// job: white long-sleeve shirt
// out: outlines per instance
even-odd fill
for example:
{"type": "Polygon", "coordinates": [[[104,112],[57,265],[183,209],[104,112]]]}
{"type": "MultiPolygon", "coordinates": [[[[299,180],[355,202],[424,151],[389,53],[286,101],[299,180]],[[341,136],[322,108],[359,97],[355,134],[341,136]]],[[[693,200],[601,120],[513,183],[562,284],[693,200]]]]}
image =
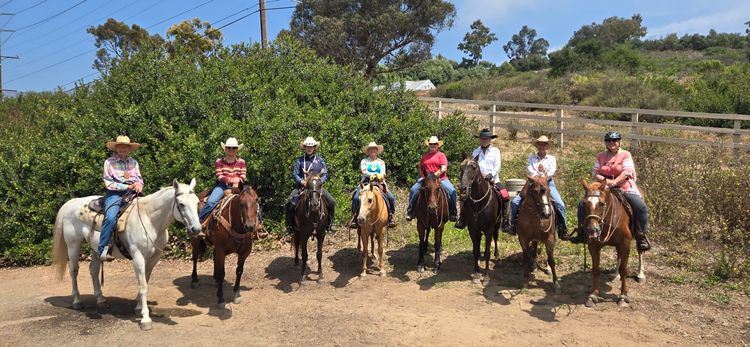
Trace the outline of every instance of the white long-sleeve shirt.
{"type": "Polygon", "coordinates": [[[541,176],[545,176],[545,175],[549,178],[553,177],[556,172],[556,158],[550,154],[546,154],[544,158],[540,159],[537,153],[534,153],[529,156],[527,163],[527,168],[528,174],[532,177],[541,176]],[[539,168],[541,163],[541,169],[539,168]]]}
{"type": "Polygon", "coordinates": [[[480,170],[483,176],[490,174],[492,175],[492,182],[496,184],[499,180],[499,173],[501,169],[501,154],[500,150],[492,145],[487,148],[486,153],[484,152],[481,147],[476,148],[472,153],[472,157],[478,157],[478,162],[480,170]]]}

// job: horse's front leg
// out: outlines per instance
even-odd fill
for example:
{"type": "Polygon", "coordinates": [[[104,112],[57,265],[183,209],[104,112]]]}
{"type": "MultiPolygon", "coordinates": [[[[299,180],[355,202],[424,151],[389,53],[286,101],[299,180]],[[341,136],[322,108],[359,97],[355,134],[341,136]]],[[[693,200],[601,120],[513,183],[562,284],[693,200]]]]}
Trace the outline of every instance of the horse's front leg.
{"type": "Polygon", "coordinates": [[[492,232],[484,232],[485,240],[485,250],[484,254],[485,266],[484,275],[485,277],[483,283],[484,286],[488,286],[490,283],[489,265],[490,261],[490,255],[492,243],[492,232]]]}
{"type": "Polygon", "coordinates": [[[219,247],[214,247],[214,274],[213,276],[217,287],[217,291],[218,307],[223,310],[226,306],[223,292],[225,277],[225,257],[224,250],[219,247]]]}
{"type": "Polygon", "coordinates": [[[191,284],[191,288],[197,288],[200,286],[198,277],[197,272],[197,262],[201,252],[202,248],[200,242],[197,238],[191,238],[192,263],[191,284]]]}
{"type": "Polygon", "coordinates": [[[646,278],[645,271],[645,261],[643,257],[645,252],[643,251],[638,251],[638,258],[639,264],[638,273],[636,278],[639,283],[645,282],[646,278]]]}
{"type": "Polygon", "coordinates": [[[386,276],[386,270],[384,265],[383,252],[383,246],[384,230],[382,229],[377,233],[378,249],[378,257],[380,274],[381,278],[386,276]]]}
{"type": "Polygon", "coordinates": [[[302,257],[300,277],[299,283],[301,287],[302,286],[304,282],[306,274],[308,258],[309,257],[308,250],[308,242],[309,238],[308,237],[304,237],[304,239],[300,240],[300,250],[302,253],[302,257]]]}
{"type": "Polygon", "coordinates": [[[427,238],[426,234],[427,232],[423,226],[418,221],[417,225],[419,241],[418,267],[417,270],[421,274],[424,270],[424,256],[426,252],[427,246],[427,238]]]}
{"type": "Polygon", "coordinates": [[[248,244],[243,252],[238,252],[238,261],[236,269],[236,278],[234,286],[234,292],[233,303],[240,304],[242,300],[240,293],[240,287],[242,275],[244,271],[244,266],[245,262],[251,251],[251,245],[253,244],[248,244]]]}
{"type": "Polygon", "coordinates": [[[361,237],[363,241],[362,255],[361,262],[362,260],[361,268],[361,272],[360,277],[367,277],[367,267],[369,239],[369,227],[361,227],[360,230],[362,236],[361,237]]]}
{"type": "Polygon", "coordinates": [[[470,230],[470,234],[472,242],[473,254],[473,259],[474,271],[472,277],[473,277],[472,281],[477,284],[481,283],[481,276],[479,264],[480,251],[481,235],[481,230],[470,230]]]}
{"type": "Polygon", "coordinates": [[[601,245],[594,241],[588,243],[589,252],[591,256],[592,260],[592,290],[586,301],[585,305],[588,307],[592,307],[600,300],[599,295],[600,260],[601,245]]]}
{"type": "Polygon", "coordinates": [[[325,278],[322,266],[323,247],[324,243],[325,235],[325,230],[322,230],[317,238],[317,245],[316,256],[318,264],[318,278],[317,282],[320,284],[324,283],[325,278]]]}
{"type": "Polygon", "coordinates": [[[149,315],[149,310],[147,304],[148,283],[146,273],[146,261],[141,253],[133,252],[133,257],[132,261],[138,287],[138,290],[136,310],[140,310],[141,317],[140,326],[142,330],[148,330],[152,329],[152,321],[149,315]]]}
{"type": "Polygon", "coordinates": [[[442,252],[442,236],[444,228],[444,224],[435,229],[435,233],[434,238],[435,236],[434,246],[435,250],[434,267],[434,272],[437,273],[440,269],[442,262],[441,258],[442,252]]]}
{"type": "Polygon", "coordinates": [[[522,250],[523,260],[523,277],[524,279],[523,284],[523,288],[527,288],[530,280],[530,276],[531,270],[533,266],[531,258],[531,251],[530,242],[526,239],[525,234],[519,233],[518,239],[522,250]]]}
{"type": "Polygon", "coordinates": [[[628,296],[627,281],[626,283],[627,278],[628,264],[630,249],[630,241],[624,243],[617,247],[618,258],[621,260],[618,267],[618,271],[621,278],[621,292],[618,298],[618,305],[622,307],[628,306],[630,300],[628,296]]]}
{"type": "Polygon", "coordinates": [[[553,279],[553,288],[555,292],[559,291],[560,287],[557,276],[555,266],[554,252],[555,240],[553,234],[550,234],[545,242],[545,248],[547,255],[547,262],[551,270],[553,279]]]}

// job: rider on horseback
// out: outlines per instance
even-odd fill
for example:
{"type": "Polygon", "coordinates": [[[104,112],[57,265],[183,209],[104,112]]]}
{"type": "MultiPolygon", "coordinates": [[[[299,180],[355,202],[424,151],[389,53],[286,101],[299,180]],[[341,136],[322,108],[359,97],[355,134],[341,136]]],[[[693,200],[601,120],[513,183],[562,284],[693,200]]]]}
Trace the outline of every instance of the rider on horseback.
{"type": "MultiPolygon", "coordinates": [[[[386,165],[384,161],[377,156],[383,152],[384,147],[371,141],[367,146],[363,147],[362,151],[369,156],[361,160],[360,165],[362,176],[361,182],[369,181],[371,177],[379,175],[386,176],[386,165]]],[[[395,195],[388,189],[384,189],[385,195],[388,205],[388,228],[397,227],[393,219],[395,212],[395,195]]],[[[356,220],[359,210],[359,201],[360,185],[358,185],[354,192],[352,199],[352,218],[349,224],[350,229],[359,227],[356,220]]]]}
{"type": "MultiPolygon", "coordinates": [[[[492,183],[498,198],[499,206],[503,206],[504,200],[502,191],[505,189],[499,178],[499,174],[501,167],[501,154],[499,149],[491,144],[492,139],[497,138],[497,135],[493,135],[489,129],[485,128],[480,131],[480,135],[474,137],[480,138],[480,146],[473,151],[472,157],[477,159],[481,174],[483,175],[488,182],[492,183]]],[[[460,214],[458,220],[454,226],[459,229],[467,227],[460,214]]]]}
{"type": "MultiPolygon", "coordinates": [[[[548,185],[550,196],[554,203],[557,223],[557,232],[560,239],[567,234],[566,217],[566,208],[561,196],[555,186],[554,177],[557,168],[556,159],[553,155],[547,154],[547,150],[551,141],[543,135],[533,141],[537,149],[537,153],[530,155],[527,162],[527,169],[529,177],[546,176],[548,179],[548,185]]],[[[518,215],[518,211],[522,201],[521,195],[517,194],[511,203],[511,220],[510,235],[516,235],[516,220],[518,215]]]]}
{"type": "MultiPolygon", "coordinates": [[[[637,224],[634,234],[638,250],[643,251],[649,250],[651,246],[646,236],[648,227],[648,211],[643,197],[636,185],[637,176],[632,156],[630,152],[620,148],[621,140],[621,135],[614,130],[605,134],[604,138],[606,151],[599,153],[592,169],[592,178],[598,181],[604,181],[609,189],[619,189],[631,207],[637,224]]],[[[581,243],[586,241],[582,225],[586,217],[585,207],[581,201],[578,206],[578,221],[577,236],[570,240],[575,243],[581,243]]]]}
{"type": "MultiPolygon", "coordinates": [[[[324,184],[328,177],[326,163],[320,155],[314,154],[320,145],[313,137],[308,137],[299,144],[304,149],[304,154],[295,160],[293,171],[293,177],[295,181],[295,187],[289,196],[285,208],[285,218],[287,229],[287,233],[291,235],[294,231],[293,227],[294,223],[293,219],[294,211],[299,196],[301,192],[305,187],[305,179],[308,174],[316,173],[320,174],[321,180],[324,184]]],[[[335,213],[335,201],[331,195],[323,187],[322,193],[330,214],[328,229],[330,231],[334,231],[333,221],[335,213]]]]}
{"type": "Polygon", "coordinates": [[[447,156],[438,149],[445,143],[441,140],[438,140],[437,136],[432,136],[424,142],[429,149],[428,153],[424,154],[420,160],[419,171],[421,176],[417,181],[410,189],[409,202],[406,219],[410,221],[415,218],[413,208],[419,191],[422,186],[422,182],[428,173],[434,173],[440,180],[441,186],[448,195],[449,207],[449,221],[457,221],[457,210],[456,206],[457,194],[455,189],[449,180],[446,173],[448,164],[447,156]]]}
{"type": "Polygon", "coordinates": [[[245,182],[246,176],[246,162],[237,156],[238,152],[244,147],[244,144],[238,144],[238,140],[233,137],[229,137],[225,143],[221,143],[222,148],[226,154],[223,158],[220,158],[215,161],[215,173],[217,181],[209,196],[207,201],[199,213],[199,217],[202,224],[202,230],[196,237],[204,239],[206,235],[204,231],[207,229],[207,222],[209,214],[223,198],[227,190],[231,191],[232,188],[238,188],[240,184],[245,182]]]}
{"type": "Polygon", "coordinates": [[[131,192],[139,193],[142,191],[144,184],[139,168],[138,162],[133,158],[128,156],[130,152],[139,148],[141,144],[135,143],[130,141],[129,137],[122,135],[117,137],[116,141],[111,141],[106,143],[107,148],[115,152],[115,154],[107,159],[104,164],[103,173],[103,178],[106,190],[104,198],[104,205],[105,217],[103,222],[99,240],[98,249],[101,261],[110,261],[115,258],[108,254],[111,235],[116,227],[116,221],[118,213],[120,209],[122,198],[126,193],[131,192]]]}

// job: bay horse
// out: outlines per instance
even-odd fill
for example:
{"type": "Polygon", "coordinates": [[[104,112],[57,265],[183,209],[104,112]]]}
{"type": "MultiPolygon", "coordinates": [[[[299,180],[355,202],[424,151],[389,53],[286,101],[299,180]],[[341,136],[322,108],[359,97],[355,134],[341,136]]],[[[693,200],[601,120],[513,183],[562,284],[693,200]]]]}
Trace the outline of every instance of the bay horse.
{"type": "MultiPolygon", "coordinates": [[[[626,280],[628,272],[628,261],[630,253],[631,244],[634,234],[630,227],[631,219],[623,204],[606,185],[604,182],[594,182],[589,185],[583,177],[580,182],[585,191],[585,195],[581,203],[584,207],[585,215],[584,221],[579,223],[584,228],[578,232],[584,232],[592,262],[592,290],[585,303],[586,307],[592,307],[601,300],[599,293],[600,262],[601,248],[605,246],[614,246],[617,252],[618,274],[614,281],[619,279],[621,283],[620,294],[617,302],[620,307],[628,306],[630,302],[626,280]]],[[[639,272],[637,276],[638,281],[645,279],[643,257],[643,251],[638,251],[639,263],[639,272]]]]}
{"type": "Polygon", "coordinates": [[[233,302],[237,304],[241,303],[240,284],[245,261],[251,252],[253,241],[260,227],[258,199],[257,191],[249,184],[244,184],[242,188],[235,188],[232,195],[222,200],[221,205],[216,207],[221,211],[217,219],[213,212],[208,216],[213,219],[210,223],[207,237],[201,240],[196,237],[191,237],[192,259],[193,267],[191,277],[191,288],[199,288],[199,280],[197,274],[197,260],[205,252],[209,245],[213,245],[214,249],[213,255],[214,265],[213,277],[217,286],[218,307],[222,309],[226,307],[223,290],[225,277],[225,258],[227,254],[237,253],[236,279],[233,290],[233,302]]]}
{"type": "Polygon", "coordinates": [[[295,253],[295,268],[299,263],[299,252],[302,251],[302,261],[300,283],[302,285],[306,275],[308,256],[308,240],[313,236],[317,241],[317,249],[316,256],[318,264],[318,283],[324,283],[324,274],[322,268],[322,251],[327,227],[329,223],[329,218],[334,218],[328,214],[328,208],[322,196],[322,187],[323,183],[319,175],[313,174],[305,178],[305,188],[301,193],[294,213],[295,223],[293,242],[295,253]]]}
{"type": "Polygon", "coordinates": [[[517,234],[523,253],[524,264],[523,268],[524,282],[523,287],[527,288],[531,273],[536,267],[537,250],[539,242],[544,242],[547,258],[547,262],[552,273],[554,290],[558,291],[560,287],[555,269],[554,250],[557,229],[556,216],[548,185],[549,178],[545,176],[539,176],[533,177],[529,176],[525,185],[520,193],[523,200],[519,208],[517,224],[517,234]]]}
{"type": "MultiPolygon", "coordinates": [[[[360,191],[360,208],[357,220],[358,226],[358,232],[362,247],[362,271],[360,276],[364,277],[367,275],[368,245],[367,240],[376,237],[378,244],[378,257],[380,276],[386,276],[386,271],[383,264],[383,242],[388,216],[388,209],[382,193],[381,182],[378,178],[372,178],[368,183],[364,184],[360,191]]],[[[372,242],[372,250],[374,256],[374,242],[372,242]]]]}
{"type": "Polygon", "coordinates": [[[493,189],[492,184],[482,177],[477,158],[466,157],[461,164],[461,178],[459,188],[463,203],[461,211],[462,217],[466,224],[472,241],[474,268],[473,283],[481,283],[486,286],[490,283],[489,267],[491,240],[496,239],[500,229],[502,207],[493,189]],[[484,281],[481,281],[481,275],[479,263],[480,259],[480,246],[483,234],[485,238],[484,258],[485,262],[484,281]]]}
{"type": "MultiPolygon", "coordinates": [[[[122,240],[131,257],[138,287],[135,311],[141,314],[140,326],[142,330],[149,330],[153,327],[147,304],[148,284],[153,268],[158,262],[168,241],[168,227],[176,220],[185,225],[190,234],[200,233],[201,227],[197,211],[198,199],[193,190],[196,182],[192,180],[189,185],[180,183],[175,179],[171,187],[165,188],[147,196],[136,198],[133,203],[132,211],[126,218],[125,230],[116,236],[122,240]]],[[[97,305],[103,304],[105,300],[102,295],[101,284],[98,277],[102,262],[97,251],[99,240],[99,227],[81,219],[82,208],[101,196],[91,196],[69,200],[59,210],[55,219],[53,242],[53,264],[58,280],[62,280],[67,262],[72,283],[72,309],[82,309],[77,280],[79,265],[78,261],[82,244],[85,240],[91,247],[91,261],[89,266],[97,305]]],[[[120,258],[124,257],[115,246],[113,256],[120,258]]]]}
{"type": "Polygon", "coordinates": [[[446,192],[442,189],[439,178],[432,173],[428,173],[424,178],[414,208],[417,224],[419,239],[418,273],[424,272],[424,257],[428,250],[428,242],[430,229],[434,229],[434,247],[435,251],[434,264],[434,272],[439,271],[441,264],[442,242],[442,236],[445,224],[448,220],[448,197],[446,192]]]}

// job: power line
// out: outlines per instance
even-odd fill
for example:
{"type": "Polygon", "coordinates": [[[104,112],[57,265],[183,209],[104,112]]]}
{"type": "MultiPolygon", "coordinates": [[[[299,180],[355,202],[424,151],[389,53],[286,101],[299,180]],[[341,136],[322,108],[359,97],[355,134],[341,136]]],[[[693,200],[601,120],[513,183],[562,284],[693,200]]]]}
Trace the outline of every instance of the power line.
{"type": "Polygon", "coordinates": [[[157,23],[147,27],[146,29],[150,29],[156,26],[175,18],[194,10],[214,1],[216,0],[209,0],[194,7],[184,11],[178,14],[161,21],[157,23]]]}
{"type": "Polygon", "coordinates": [[[8,4],[12,2],[13,1],[15,0],[8,0],[8,1],[0,5],[0,7],[3,7],[8,4]]]}
{"type": "Polygon", "coordinates": [[[20,14],[36,7],[48,1],[49,0],[43,0],[39,2],[38,3],[23,9],[16,12],[16,14],[20,14]]]}
{"type": "MultiPolygon", "coordinates": [[[[110,4],[106,1],[100,5],[80,16],[63,24],[61,24],[53,30],[53,32],[59,28],[65,27],[71,24],[75,23],[91,14],[110,4]]],[[[27,30],[19,34],[18,36],[22,36],[29,33],[33,33],[35,31],[30,29],[31,30],[27,30]]],[[[47,35],[41,34],[37,34],[37,38],[43,38],[47,35]]],[[[34,39],[23,42],[21,45],[26,44],[34,39]]],[[[15,47],[16,49],[19,47],[15,47]]]]}
{"type": "Polygon", "coordinates": [[[81,0],[81,1],[70,7],[64,10],[44,19],[32,24],[21,27],[16,29],[17,31],[21,31],[30,28],[48,21],[60,15],[65,13],[82,4],[88,0],[81,0]]]}

